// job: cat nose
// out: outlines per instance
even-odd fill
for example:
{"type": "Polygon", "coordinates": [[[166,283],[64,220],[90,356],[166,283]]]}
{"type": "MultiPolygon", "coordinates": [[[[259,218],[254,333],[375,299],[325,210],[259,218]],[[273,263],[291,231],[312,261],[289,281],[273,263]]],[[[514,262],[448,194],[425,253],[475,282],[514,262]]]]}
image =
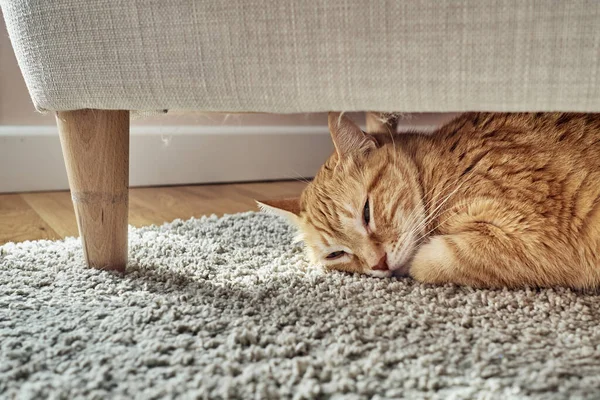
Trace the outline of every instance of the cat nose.
{"type": "Polygon", "coordinates": [[[389,267],[387,263],[387,254],[384,254],[383,256],[376,265],[371,268],[373,270],[388,271],[389,269],[389,267]]]}

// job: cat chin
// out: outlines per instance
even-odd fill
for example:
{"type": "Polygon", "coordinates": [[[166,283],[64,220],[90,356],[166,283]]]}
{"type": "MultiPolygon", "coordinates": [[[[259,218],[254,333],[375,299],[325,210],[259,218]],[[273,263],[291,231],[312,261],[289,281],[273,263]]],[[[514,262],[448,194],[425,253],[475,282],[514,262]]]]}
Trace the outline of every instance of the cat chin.
{"type": "Polygon", "coordinates": [[[375,270],[368,270],[370,271],[366,271],[366,274],[370,276],[381,278],[388,278],[392,276],[393,276],[393,271],[387,270],[389,271],[375,270]]]}
{"type": "Polygon", "coordinates": [[[406,249],[399,255],[396,258],[389,266],[390,271],[392,272],[393,276],[400,277],[408,277],[409,275],[411,262],[416,252],[416,248],[411,246],[411,248],[406,249]]]}
{"type": "Polygon", "coordinates": [[[410,277],[410,265],[409,263],[405,263],[399,267],[391,270],[393,276],[396,277],[404,278],[406,277],[410,277]]]}

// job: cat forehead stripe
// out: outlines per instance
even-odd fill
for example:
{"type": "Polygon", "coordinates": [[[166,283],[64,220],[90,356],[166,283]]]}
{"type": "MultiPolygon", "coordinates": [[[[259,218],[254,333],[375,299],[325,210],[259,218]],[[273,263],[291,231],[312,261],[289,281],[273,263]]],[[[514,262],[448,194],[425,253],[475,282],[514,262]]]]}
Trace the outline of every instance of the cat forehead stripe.
{"type": "Polygon", "coordinates": [[[377,185],[381,182],[383,176],[387,170],[389,164],[384,164],[378,171],[376,175],[372,180],[367,190],[368,193],[372,192],[377,185]]]}

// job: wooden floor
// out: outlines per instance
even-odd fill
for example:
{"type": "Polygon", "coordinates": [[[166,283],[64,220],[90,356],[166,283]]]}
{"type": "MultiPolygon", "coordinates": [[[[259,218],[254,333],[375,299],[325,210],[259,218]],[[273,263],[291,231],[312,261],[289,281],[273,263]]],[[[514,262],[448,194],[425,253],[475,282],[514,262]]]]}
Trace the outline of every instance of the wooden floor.
{"type": "MultiPolygon", "coordinates": [[[[304,182],[290,181],[276,182],[161,187],[130,189],[129,224],[139,226],[164,223],[178,218],[183,219],[213,214],[219,215],[256,210],[255,200],[298,196],[305,186],[304,182]]],[[[57,239],[69,236],[78,236],[77,227],[69,191],[54,192],[23,193],[13,194],[0,194],[0,243],[42,239],[57,239]]]]}

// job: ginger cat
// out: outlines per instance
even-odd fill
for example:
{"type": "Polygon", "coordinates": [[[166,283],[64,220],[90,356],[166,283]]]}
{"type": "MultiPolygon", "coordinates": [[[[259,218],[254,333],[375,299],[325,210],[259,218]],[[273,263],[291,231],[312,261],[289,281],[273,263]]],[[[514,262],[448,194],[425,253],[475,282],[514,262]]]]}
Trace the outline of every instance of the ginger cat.
{"type": "Polygon", "coordinates": [[[328,269],[362,273],[380,277],[408,275],[419,281],[438,284],[453,283],[478,287],[538,287],[561,286],[584,288],[600,286],[600,115],[565,113],[465,113],[429,135],[407,133],[396,135],[367,135],[349,119],[338,113],[329,113],[329,128],[336,149],[298,199],[260,205],[265,209],[285,216],[297,226],[311,261],[328,269]]]}

